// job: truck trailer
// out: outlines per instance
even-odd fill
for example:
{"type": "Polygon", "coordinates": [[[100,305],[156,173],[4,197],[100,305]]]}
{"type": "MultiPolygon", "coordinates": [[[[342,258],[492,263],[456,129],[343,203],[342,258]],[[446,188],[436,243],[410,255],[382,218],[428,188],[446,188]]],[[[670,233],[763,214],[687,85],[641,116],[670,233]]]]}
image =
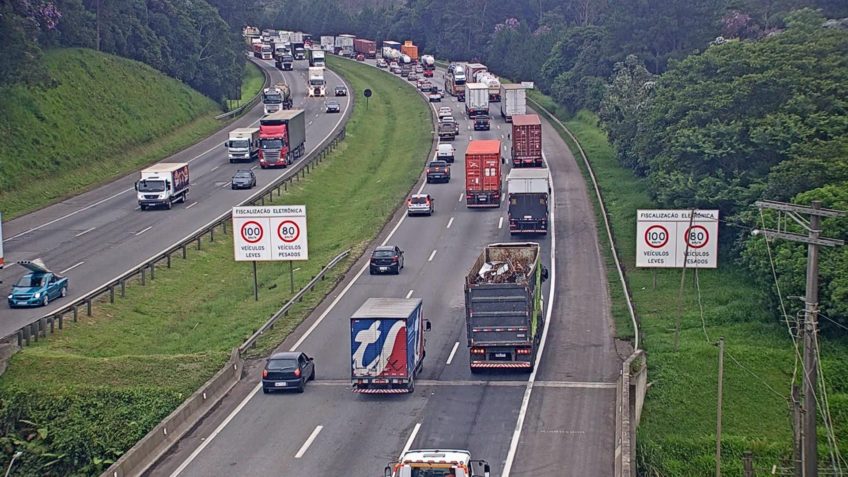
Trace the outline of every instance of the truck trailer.
{"type": "Polygon", "coordinates": [[[479,83],[465,83],[465,108],[468,118],[473,119],[479,116],[489,116],[489,93],[488,88],[485,84],[479,83]]]}
{"type": "Polygon", "coordinates": [[[301,109],[290,109],[276,112],[260,119],[260,149],[259,153],[260,167],[264,169],[270,167],[286,167],[304,154],[306,133],[305,122],[305,112],[301,109]]]}
{"type": "Polygon", "coordinates": [[[422,55],[420,58],[420,63],[425,71],[431,71],[435,70],[435,58],[431,55],[422,55]]]}
{"type": "Polygon", "coordinates": [[[279,83],[271,87],[264,89],[262,93],[262,101],[265,115],[270,114],[278,111],[282,109],[291,109],[292,105],[293,105],[289,86],[284,83],[279,83]]]}
{"type": "Polygon", "coordinates": [[[425,352],[425,340],[422,333],[430,330],[430,322],[424,319],[421,299],[379,298],[368,298],[363,305],[350,317],[351,349],[351,379],[353,392],[365,394],[393,394],[410,393],[414,391],[415,377],[422,369],[425,352]]]}
{"type": "Polygon", "coordinates": [[[501,84],[500,88],[501,102],[501,106],[500,110],[502,118],[507,122],[512,122],[513,116],[526,114],[526,88],[520,84],[501,84]]]}
{"type": "Polygon", "coordinates": [[[354,52],[363,55],[367,58],[373,59],[376,58],[376,53],[377,49],[375,41],[361,38],[355,38],[354,41],[354,52]]]}
{"type": "Polygon", "coordinates": [[[335,40],[334,36],[320,36],[320,43],[321,49],[325,51],[325,52],[334,53],[335,40]]]}
{"type": "Polygon", "coordinates": [[[244,128],[238,128],[229,132],[228,141],[224,144],[228,152],[228,158],[230,163],[239,162],[250,162],[259,155],[259,147],[260,143],[259,139],[260,129],[257,127],[248,127],[244,128]]]}
{"type": "Polygon", "coordinates": [[[406,55],[410,57],[410,58],[413,63],[417,63],[419,59],[418,47],[410,40],[406,40],[401,47],[401,52],[406,55]]]}
{"type": "Polygon", "coordinates": [[[174,202],[186,202],[190,182],[189,177],[189,167],[187,163],[159,163],[144,169],[140,172],[140,179],[134,184],[140,209],[145,210],[151,207],[164,207],[170,210],[174,202]]]}
{"type": "Polygon", "coordinates": [[[512,146],[511,150],[512,160],[513,167],[541,167],[544,165],[542,153],[542,132],[540,119],[538,115],[534,114],[527,114],[513,116],[512,127],[512,146]]]}
{"type": "Polygon", "coordinates": [[[335,48],[338,55],[351,58],[354,56],[354,45],[355,35],[347,34],[342,34],[335,37],[335,48]]]}
{"type": "Polygon", "coordinates": [[[521,169],[513,168],[507,178],[507,192],[509,229],[511,234],[544,234],[548,233],[549,199],[550,189],[548,168],[521,169]]]}
{"type": "Polygon", "coordinates": [[[470,356],[470,368],[472,372],[492,368],[533,370],[545,318],[542,308],[542,283],[548,278],[548,270],[541,265],[539,243],[501,243],[487,245],[466,276],[465,287],[466,332],[470,356]]]}
{"type": "Polygon", "coordinates": [[[501,142],[497,140],[471,140],[467,147],[465,157],[465,174],[466,184],[465,191],[467,207],[500,207],[502,183],[501,174],[501,142]]]}

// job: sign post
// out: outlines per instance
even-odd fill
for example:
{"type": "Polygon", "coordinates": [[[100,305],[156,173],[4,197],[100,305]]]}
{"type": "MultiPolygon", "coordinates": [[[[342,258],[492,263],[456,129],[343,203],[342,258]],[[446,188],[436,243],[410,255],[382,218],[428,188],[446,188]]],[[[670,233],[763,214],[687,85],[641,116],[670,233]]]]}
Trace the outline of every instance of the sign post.
{"type": "Polygon", "coordinates": [[[367,88],[364,91],[364,95],[366,99],[366,110],[368,110],[368,100],[372,95],[372,90],[367,88]]]}

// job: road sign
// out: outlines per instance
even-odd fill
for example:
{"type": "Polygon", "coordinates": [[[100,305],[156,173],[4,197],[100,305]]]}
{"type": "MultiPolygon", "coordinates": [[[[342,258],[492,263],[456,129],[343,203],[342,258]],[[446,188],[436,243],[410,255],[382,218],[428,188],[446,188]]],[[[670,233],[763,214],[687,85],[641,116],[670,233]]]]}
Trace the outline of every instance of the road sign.
{"type": "Polygon", "coordinates": [[[292,260],[308,260],[307,227],[305,206],[271,206],[237,207],[233,208],[233,230],[236,231],[234,243],[236,261],[269,261],[292,260]]]}
{"type": "Polygon", "coordinates": [[[719,210],[699,210],[637,210],[637,267],[656,268],[680,268],[684,267],[689,268],[716,268],[718,255],[718,232],[719,210]]]}

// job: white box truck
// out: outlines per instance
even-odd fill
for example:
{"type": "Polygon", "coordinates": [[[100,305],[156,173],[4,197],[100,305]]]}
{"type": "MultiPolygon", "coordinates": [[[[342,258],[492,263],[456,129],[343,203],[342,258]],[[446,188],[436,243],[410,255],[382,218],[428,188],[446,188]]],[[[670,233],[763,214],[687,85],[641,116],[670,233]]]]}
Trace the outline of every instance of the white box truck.
{"type": "Polygon", "coordinates": [[[466,83],[465,88],[465,106],[467,115],[470,119],[474,119],[479,116],[484,116],[488,117],[489,113],[489,93],[487,85],[480,83],[466,83]]]}
{"type": "Polygon", "coordinates": [[[228,158],[230,163],[239,162],[243,161],[247,162],[251,161],[258,156],[260,129],[256,127],[238,128],[230,131],[228,139],[225,145],[228,151],[228,158]]]}
{"type": "Polygon", "coordinates": [[[501,84],[500,88],[501,94],[501,115],[506,122],[512,122],[512,117],[518,115],[522,115],[526,114],[526,88],[520,84],[501,84]]]}
{"type": "Polygon", "coordinates": [[[145,210],[150,207],[164,207],[170,210],[174,202],[186,202],[189,186],[189,168],[187,163],[159,163],[142,170],[140,174],[140,180],[135,183],[135,189],[137,193],[138,203],[141,210],[145,210]]]}

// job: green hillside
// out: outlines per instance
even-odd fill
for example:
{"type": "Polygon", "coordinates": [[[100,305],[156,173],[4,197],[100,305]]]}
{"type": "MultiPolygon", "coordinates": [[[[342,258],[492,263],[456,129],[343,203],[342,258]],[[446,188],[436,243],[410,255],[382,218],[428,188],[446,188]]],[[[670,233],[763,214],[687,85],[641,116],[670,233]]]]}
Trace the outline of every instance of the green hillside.
{"type": "Polygon", "coordinates": [[[18,85],[0,88],[0,133],[4,146],[0,151],[0,207],[5,219],[25,213],[162,158],[187,146],[220,127],[220,122],[212,117],[221,111],[217,104],[203,95],[141,63],[85,49],[57,49],[46,52],[43,59],[50,77],[33,85],[18,85]]]}

